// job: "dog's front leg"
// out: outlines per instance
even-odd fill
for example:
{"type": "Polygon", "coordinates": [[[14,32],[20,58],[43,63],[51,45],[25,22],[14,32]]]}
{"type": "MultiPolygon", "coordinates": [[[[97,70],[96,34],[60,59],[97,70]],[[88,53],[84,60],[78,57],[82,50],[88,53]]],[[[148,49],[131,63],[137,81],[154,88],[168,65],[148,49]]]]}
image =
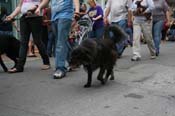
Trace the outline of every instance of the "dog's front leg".
{"type": "Polygon", "coordinates": [[[85,88],[87,88],[91,87],[92,77],[92,70],[90,66],[89,67],[88,65],[87,70],[88,75],[87,84],[84,85],[85,88]]]}
{"type": "Polygon", "coordinates": [[[115,76],[114,78],[114,73],[112,69],[110,80],[114,80],[115,76]]]}
{"type": "Polygon", "coordinates": [[[110,80],[114,80],[114,76],[113,69],[108,69],[105,77],[105,81],[106,83],[108,79],[110,75],[111,75],[111,76],[110,80]]]}

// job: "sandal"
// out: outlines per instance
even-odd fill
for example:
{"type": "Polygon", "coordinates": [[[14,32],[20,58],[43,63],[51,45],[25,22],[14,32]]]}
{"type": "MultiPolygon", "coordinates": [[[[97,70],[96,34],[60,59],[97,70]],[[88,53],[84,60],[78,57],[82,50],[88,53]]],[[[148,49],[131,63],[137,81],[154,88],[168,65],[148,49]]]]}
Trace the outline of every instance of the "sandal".
{"type": "Polygon", "coordinates": [[[10,73],[14,73],[23,72],[23,70],[20,70],[16,68],[13,68],[7,71],[10,73]]]}
{"type": "Polygon", "coordinates": [[[27,56],[29,57],[38,57],[34,54],[30,54],[30,55],[27,56]]]}

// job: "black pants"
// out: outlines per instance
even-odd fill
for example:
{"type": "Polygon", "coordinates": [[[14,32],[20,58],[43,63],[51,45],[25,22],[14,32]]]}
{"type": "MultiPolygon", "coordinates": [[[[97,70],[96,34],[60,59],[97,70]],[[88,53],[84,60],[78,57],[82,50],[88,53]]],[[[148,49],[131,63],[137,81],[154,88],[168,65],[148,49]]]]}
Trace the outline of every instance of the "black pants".
{"type": "Polygon", "coordinates": [[[22,70],[23,70],[26,60],[27,54],[28,46],[30,35],[32,32],[34,42],[36,45],[42,58],[43,62],[43,64],[48,65],[50,64],[48,55],[47,54],[46,49],[41,37],[42,37],[42,17],[38,16],[39,17],[25,18],[25,16],[22,16],[20,19],[20,27],[21,41],[19,55],[19,60],[16,68],[22,70]]]}
{"type": "Polygon", "coordinates": [[[48,40],[48,30],[47,26],[43,25],[42,26],[42,40],[47,50],[48,40]]]}

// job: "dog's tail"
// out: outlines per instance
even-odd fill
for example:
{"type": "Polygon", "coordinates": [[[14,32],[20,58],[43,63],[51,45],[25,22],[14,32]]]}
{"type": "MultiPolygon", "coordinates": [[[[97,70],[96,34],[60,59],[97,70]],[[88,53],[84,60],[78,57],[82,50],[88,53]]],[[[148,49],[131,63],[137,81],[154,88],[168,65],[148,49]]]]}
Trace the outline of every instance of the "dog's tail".
{"type": "Polygon", "coordinates": [[[110,39],[114,41],[114,43],[118,43],[128,38],[128,36],[124,31],[123,29],[116,25],[109,25],[111,26],[106,26],[105,28],[104,35],[104,39],[110,39]]]}

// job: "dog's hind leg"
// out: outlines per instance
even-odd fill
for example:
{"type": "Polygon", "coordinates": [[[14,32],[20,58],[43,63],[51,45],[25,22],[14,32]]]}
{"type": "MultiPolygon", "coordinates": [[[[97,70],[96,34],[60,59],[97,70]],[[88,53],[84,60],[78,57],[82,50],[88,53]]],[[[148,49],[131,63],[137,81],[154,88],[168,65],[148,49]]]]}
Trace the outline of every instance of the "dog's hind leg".
{"type": "Polygon", "coordinates": [[[110,80],[114,80],[114,73],[112,69],[110,80]]]}
{"type": "Polygon", "coordinates": [[[3,61],[1,55],[0,58],[0,63],[4,71],[7,72],[8,70],[3,61]]]}
{"type": "Polygon", "coordinates": [[[86,88],[87,88],[91,87],[92,77],[92,70],[90,66],[88,67],[87,68],[88,76],[87,83],[83,86],[86,88]]]}
{"type": "Polygon", "coordinates": [[[111,76],[110,80],[114,80],[114,74],[112,68],[111,69],[107,69],[107,72],[105,77],[105,81],[106,83],[108,79],[110,75],[111,75],[111,76]]]}
{"type": "Polygon", "coordinates": [[[105,68],[104,67],[100,67],[100,69],[99,73],[97,77],[97,80],[101,81],[101,84],[105,84],[103,77],[103,76],[105,72],[105,68]]]}

